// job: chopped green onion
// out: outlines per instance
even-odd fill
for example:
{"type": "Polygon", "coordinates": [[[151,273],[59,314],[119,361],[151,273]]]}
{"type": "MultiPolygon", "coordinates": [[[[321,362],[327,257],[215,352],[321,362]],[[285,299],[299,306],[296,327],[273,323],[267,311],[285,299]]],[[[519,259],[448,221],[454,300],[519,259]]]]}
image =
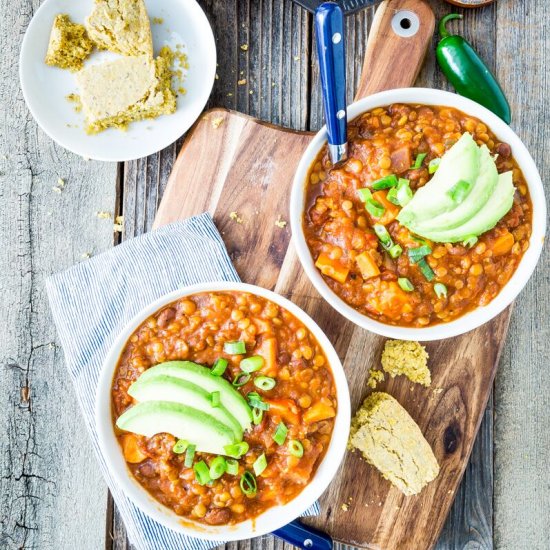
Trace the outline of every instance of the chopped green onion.
{"type": "Polygon", "coordinates": [[[187,447],[184,462],[184,466],[188,468],[192,466],[195,454],[196,446],[197,445],[191,445],[191,444],[187,447]]]}
{"type": "Polygon", "coordinates": [[[227,468],[227,464],[226,459],[222,456],[217,456],[211,462],[209,471],[209,475],[212,480],[215,480],[219,478],[226,472],[227,468]]]}
{"type": "Polygon", "coordinates": [[[252,373],[259,370],[264,366],[265,362],[263,356],[255,355],[257,356],[252,356],[241,360],[239,366],[242,371],[248,374],[252,373]]]}
{"type": "Polygon", "coordinates": [[[414,287],[409,279],[404,277],[400,277],[402,278],[398,278],[398,284],[402,290],[406,291],[407,292],[412,292],[414,289],[414,287]]]}
{"type": "Polygon", "coordinates": [[[205,485],[211,481],[211,479],[208,466],[205,462],[201,460],[194,465],[195,478],[200,485],[205,485]]]}
{"type": "Polygon", "coordinates": [[[224,352],[230,355],[240,355],[246,353],[246,347],[245,342],[241,341],[235,341],[231,342],[224,342],[224,352]]]}
{"type": "Polygon", "coordinates": [[[389,248],[388,252],[390,256],[391,257],[395,259],[399,257],[402,253],[403,251],[402,247],[398,244],[395,244],[389,248]]]}
{"type": "Polygon", "coordinates": [[[184,453],[187,449],[189,445],[189,442],[183,439],[179,439],[175,444],[172,449],[174,453],[179,454],[180,454],[184,453]]]}
{"type": "Polygon", "coordinates": [[[210,398],[212,407],[216,408],[220,406],[221,402],[221,400],[220,391],[215,391],[210,394],[210,398]]]}
{"type": "Polygon", "coordinates": [[[247,395],[249,405],[254,408],[254,407],[265,411],[269,409],[269,404],[264,401],[260,395],[256,392],[249,392],[247,395]]]}
{"type": "Polygon", "coordinates": [[[230,457],[238,459],[247,453],[249,449],[249,444],[244,441],[242,442],[229,445],[224,447],[225,454],[230,457]]]}
{"type": "Polygon", "coordinates": [[[417,169],[421,167],[423,162],[427,155],[427,153],[421,153],[419,154],[418,154],[412,167],[412,169],[417,169]]]}
{"type": "Polygon", "coordinates": [[[372,188],[376,190],[391,188],[397,186],[398,180],[395,175],[391,174],[375,181],[372,184],[372,188]]]}
{"type": "Polygon", "coordinates": [[[299,458],[303,456],[303,452],[304,452],[302,444],[299,441],[295,440],[289,440],[288,447],[289,451],[291,455],[299,458]]]}
{"type": "Polygon", "coordinates": [[[251,375],[249,374],[243,373],[239,373],[235,378],[231,384],[235,387],[240,387],[244,385],[251,379],[251,375]]]}
{"type": "Polygon", "coordinates": [[[214,376],[222,376],[224,373],[228,365],[228,363],[227,359],[223,358],[218,358],[215,362],[210,372],[214,376]]]}
{"type": "Polygon", "coordinates": [[[367,201],[372,199],[372,193],[370,189],[368,188],[362,188],[358,190],[359,195],[362,202],[367,202],[367,201]]]}
{"type": "Polygon", "coordinates": [[[434,284],[434,290],[438,298],[447,297],[447,287],[442,283],[438,283],[440,282],[434,284]]]}
{"type": "Polygon", "coordinates": [[[256,476],[260,476],[266,468],[267,466],[267,460],[264,452],[256,460],[253,464],[253,468],[256,475],[256,476]]]}
{"type": "Polygon", "coordinates": [[[374,224],[373,229],[377,236],[380,241],[385,248],[391,247],[393,243],[390,235],[384,225],[378,224],[374,224]]]}
{"type": "Polygon", "coordinates": [[[428,169],[429,174],[432,174],[436,172],[438,168],[441,161],[441,158],[434,158],[429,162],[428,169]]]}
{"type": "Polygon", "coordinates": [[[257,485],[256,480],[253,474],[249,471],[245,471],[241,478],[240,483],[240,487],[242,491],[246,496],[251,497],[255,496],[257,492],[257,485]]]}
{"type": "Polygon", "coordinates": [[[398,184],[396,192],[396,197],[399,205],[403,206],[403,207],[407,205],[413,197],[413,193],[411,189],[409,184],[409,180],[400,177],[398,184]]]}
{"type": "Polygon", "coordinates": [[[394,187],[390,189],[389,190],[386,197],[388,201],[395,205],[400,206],[400,204],[397,197],[397,189],[398,188],[394,187]]]}
{"type": "Polygon", "coordinates": [[[451,197],[452,201],[458,204],[462,203],[470,191],[471,185],[470,183],[464,180],[459,180],[448,192],[449,196],[451,197]]]}
{"type": "Polygon", "coordinates": [[[418,267],[419,265],[420,270],[424,276],[429,282],[433,280],[435,276],[435,274],[424,258],[421,258],[417,263],[418,267]]]}
{"type": "Polygon", "coordinates": [[[238,475],[239,465],[236,459],[226,459],[226,473],[230,475],[238,475]]]}
{"type": "Polygon", "coordinates": [[[385,209],[382,204],[372,199],[365,201],[365,207],[368,213],[377,218],[381,217],[384,213],[385,209]]]}
{"type": "Polygon", "coordinates": [[[252,409],[252,413],[253,421],[254,425],[259,425],[261,422],[263,418],[264,411],[263,410],[256,407],[255,407],[253,408],[252,409]]]}
{"type": "Polygon", "coordinates": [[[423,245],[418,247],[408,249],[408,254],[409,258],[412,263],[417,263],[424,257],[429,254],[431,254],[432,250],[428,245],[423,245]]]}
{"type": "Polygon", "coordinates": [[[283,445],[286,439],[288,431],[288,429],[284,423],[280,422],[277,427],[275,432],[272,437],[275,442],[279,445],[283,445]]]}
{"type": "Polygon", "coordinates": [[[466,247],[471,248],[478,242],[478,237],[474,235],[471,235],[464,240],[462,244],[466,247]]]}
{"type": "Polygon", "coordinates": [[[262,390],[267,391],[272,389],[275,387],[276,383],[275,379],[265,376],[258,376],[254,381],[254,385],[258,388],[262,390]]]}

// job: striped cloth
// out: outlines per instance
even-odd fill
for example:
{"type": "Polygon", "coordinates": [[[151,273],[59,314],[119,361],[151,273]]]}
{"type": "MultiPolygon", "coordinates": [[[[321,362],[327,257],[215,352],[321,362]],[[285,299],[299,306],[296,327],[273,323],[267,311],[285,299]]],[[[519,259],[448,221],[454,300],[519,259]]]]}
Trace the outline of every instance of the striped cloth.
{"type": "MultiPolygon", "coordinates": [[[[116,336],[133,316],[150,303],[162,296],[183,286],[210,281],[240,281],[209,213],[184,220],[125,242],[111,250],[49,278],[45,283],[54,320],[65,355],[66,362],[100,467],[125,524],[130,541],[138,550],[205,550],[218,544],[212,542],[188,537],[166,528],[142,513],[124,494],[111,477],[99,447],[94,421],[94,400],[101,367],[104,359],[116,336]]],[[[304,515],[315,515],[319,513],[319,506],[317,502],[304,515]]]]}

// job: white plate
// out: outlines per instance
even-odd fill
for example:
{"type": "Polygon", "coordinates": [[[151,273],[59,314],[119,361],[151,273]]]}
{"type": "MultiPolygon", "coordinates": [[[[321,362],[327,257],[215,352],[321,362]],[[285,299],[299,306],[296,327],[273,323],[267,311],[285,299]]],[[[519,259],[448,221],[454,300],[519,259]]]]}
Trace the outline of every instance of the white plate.
{"type": "MultiPolygon", "coordinates": [[[[132,123],[126,132],[110,129],[95,135],[87,135],[84,129],[84,114],[74,112],[74,106],[65,98],[69,93],[78,93],[74,72],[47,66],[44,62],[52,24],[56,14],[67,13],[74,22],[82,23],[93,7],[93,0],[46,0],[36,12],[25,34],[20,55],[20,77],[24,97],[32,114],[42,129],[59,144],[69,150],[86,158],[108,161],[124,161],[144,157],[167,147],[187,131],[200,115],[209,97],[214,81],[216,69],[216,54],[214,38],[207,18],[195,0],[145,0],[151,22],[155,17],[164,19],[163,24],[152,24],[153,39],[155,54],[165,45],[173,47],[181,43],[188,57],[189,67],[183,86],[188,92],[178,97],[176,113],[158,118],[132,123]]],[[[86,63],[94,63],[118,56],[108,52],[94,52],[86,63]]]]}

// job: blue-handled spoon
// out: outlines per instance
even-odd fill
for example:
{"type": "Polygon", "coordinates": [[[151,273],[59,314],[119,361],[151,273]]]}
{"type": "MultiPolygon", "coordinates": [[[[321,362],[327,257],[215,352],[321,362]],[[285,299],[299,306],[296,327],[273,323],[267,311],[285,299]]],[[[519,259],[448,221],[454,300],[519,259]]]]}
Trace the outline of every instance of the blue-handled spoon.
{"type": "Polygon", "coordinates": [[[339,5],[334,2],[324,2],[315,10],[315,25],[325,117],[328,135],[328,144],[330,157],[333,164],[337,164],[347,159],[348,150],[347,135],[346,90],[346,74],[344,32],[344,17],[343,12],[339,5]]]}
{"type": "Polygon", "coordinates": [[[272,534],[299,548],[306,550],[332,550],[333,546],[333,540],[329,535],[312,527],[302,524],[300,521],[296,520],[273,532],[272,534]]]}

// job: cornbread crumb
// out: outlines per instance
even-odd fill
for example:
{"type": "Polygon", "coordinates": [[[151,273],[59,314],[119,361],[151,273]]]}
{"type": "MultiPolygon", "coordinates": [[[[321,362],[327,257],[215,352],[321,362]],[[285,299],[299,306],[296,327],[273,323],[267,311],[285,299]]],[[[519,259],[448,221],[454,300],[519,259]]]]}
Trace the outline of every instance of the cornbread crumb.
{"type": "Polygon", "coordinates": [[[81,69],[84,61],[93,50],[93,44],[88,35],[84,26],[72,22],[67,14],[60,14],[55,17],[50,35],[48,47],[45,59],[45,63],[51,66],[55,66],[73,71],[77,71],[81,69]]]}
{"type": "Polygon", "coordinates": [[[152,22],[153,24],[157,24],[160,25],[164,23],[164,19],[159,17],[153,17],[152,22]]]}
{"type": "Polygon", "coordinates": [[[385,380],[385,376],[383,372],[372,367],[369,371],[369,376],[367,382],[368,387],[373,388],[371,389],[376,389],[378,383],[382,382],[385,380]]]}
{"type": "Polygon", "coordinates": [[[102,219],[110,219],[111,217],[111,213],[106,211],[98,211],[100,212],[96,212],[96,214],[97,218],[102,219]]]}
{"type": "Polygon", "coordinates": [[[86,253],[82,253],[81,256],[82,259],[89,259],[91,257],[91,253],[89,252],[84,252],[86,253]]]}
{"type": "Polygon", "coordinates": [[[385,345],[381,360],[383,369],[393,377],[400,375],[405,375],[413,382],[418,383],[427,387],[431,386],[431,375],[427,363],[429,356],[425,349],[420,343],[413,341],[388,340],[385,345]]]}
{"type": "Polygon", "coordinates": [[[213,128],[217,129],[223,123],[224,119],[223,117],[215,117],[217,118],[213,118],[211,122],[213,128]]]}
{"type": "Polygon", "coordinates": [[[117,217],[116,215],[115,222],[117,224],[123,224],[124,222],[124,216],[120,215],[118,215],[117,217]]]}
{"type": "Polygon", "coordinates": [[[424,486],[437,477],[439,470],[439,466],[431,448],[417,425],[404,408],[391,395],[381,392],[375,392],[367,397],[352,421],[350,442],[352,446],[361,451],[366,461],[377,468],[384,478],[388,480],[406,495],[418,494],[424,486]]]}
{"type": "Polygon", "coordinates": [[[121,233],[122,233],[123,229],[123,225],[118,223],[115,223],[113,226],[113,228],[114,232],[121,233]]]}
{"type": "Polygon", "coordinates": [[[240,47],[241,50],[244,51],[248,51],[249,47],[248,44],[242,44],[240,47]]]}
{"type": "Polygon", "coordinates": [[[240,217],[236,211],[234,211],[229,214],[229,216],[230,218],[237,223],[241,224],[243,223],[243,219],[240,217]]]}
{"type": "Polygon", "coordinates": [[[66,96],[67,101],[73,103],[73,108],[75,112],[80,113],[82,110],[82,104],[81,99],[79,95],[74,93],[71,93],[66,96]]]}
{"type": "Polygon", "coordinates": [[[275,222],[275,225],[280,228],[283,229],[286,227],[287,223],[286,221],[281,218],[281,216],[280,214],[275,222]]]}
{"type": "Polygon", "coordinates": [[[57,193],[61,193],[62,192],[62,188],[55,186],[54,187],[53,185],[52,190],[57,193]]]}
{"type": "Polygon", "coordinates": [[[242,80],[238,80],[237,84],[240,85],[244,85],[248,82],[247,81],[246,79],[240,79],[242,80]]]}
{"type": "Polygon", "coordinates": [[[345,503],[344,503],[341,505],[341,509],[345,512],[347,512],[349,508],[347,504],[345,503]]]}
{"type": "Polygon", "coordinates": [[[64,187],[65,185],[65,180],[61,179],[63,178],[58,177],[57,182],[58,186],[60,187],[64,187]]]}

